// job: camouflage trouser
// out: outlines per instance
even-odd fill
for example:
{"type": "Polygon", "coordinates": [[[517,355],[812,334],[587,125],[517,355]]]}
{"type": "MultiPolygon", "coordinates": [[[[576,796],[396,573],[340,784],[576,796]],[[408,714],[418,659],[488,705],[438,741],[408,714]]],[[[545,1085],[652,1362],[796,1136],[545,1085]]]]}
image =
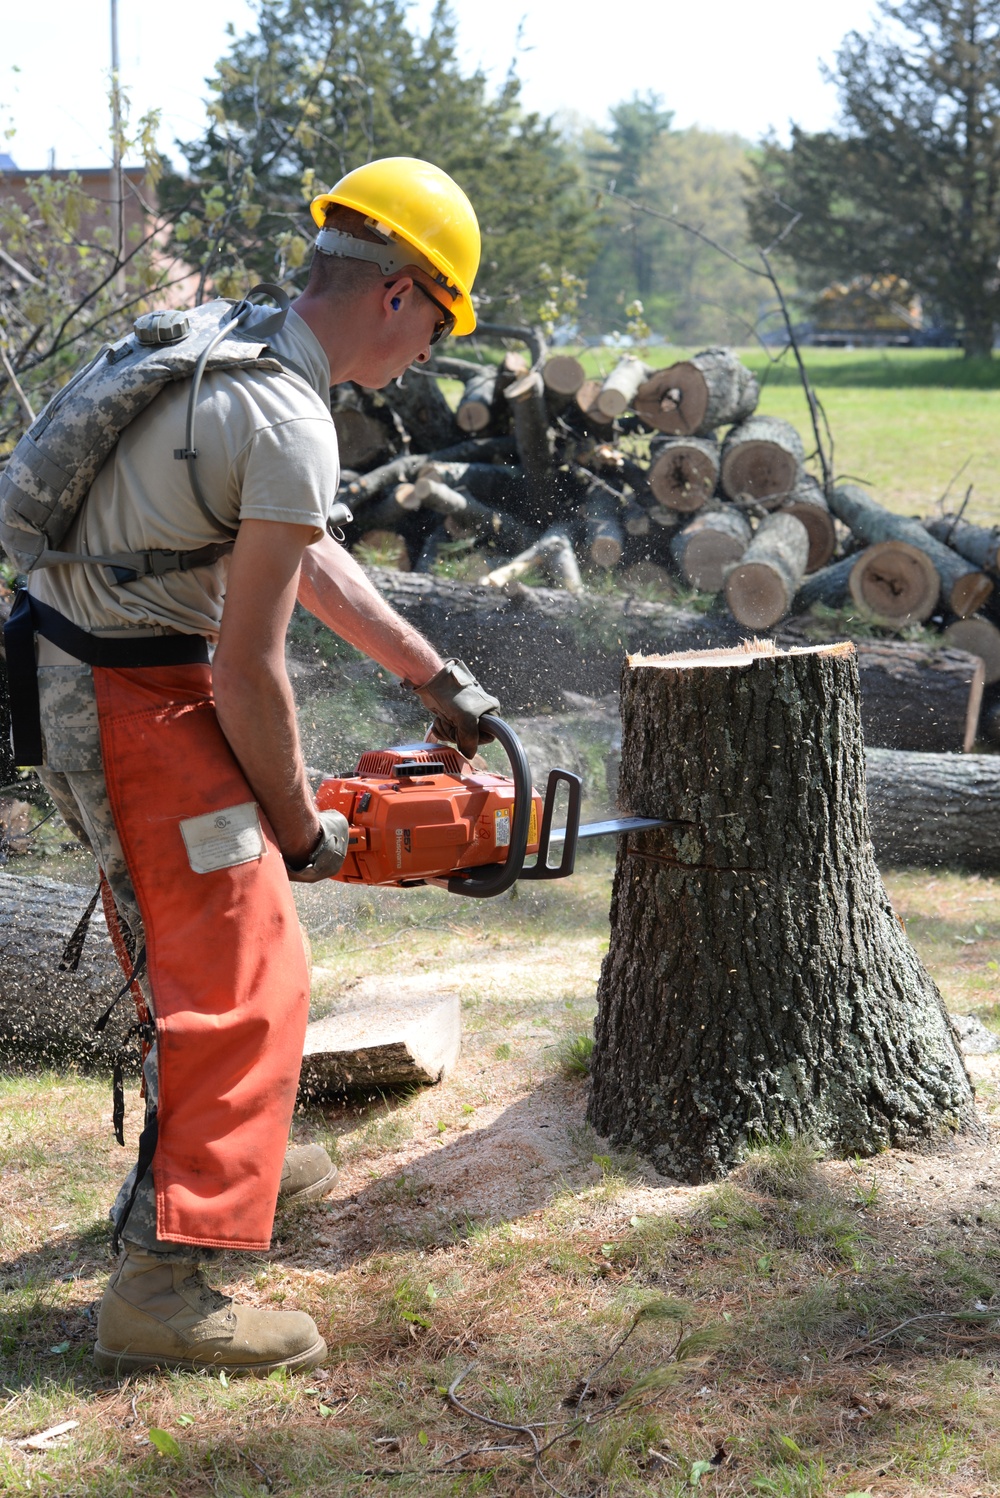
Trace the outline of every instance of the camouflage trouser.
{"type": "MultiPolygon", "coordinates": [[[[142,920],[111,812],[101,760],[98,716],[92,673],[87,665],[59,665],[38,667],[39,692],[46,761],[38,773],[71,831],[92,852],[112,891],[119,916],[138,953],[144,942],[142,920]]],[[[158,1239],[154,1180],[150,1169],[139,1183],[122,1237],[145,1251],[185,1260],[214,1258],[216,1251],[172,1243],[158,1239]]],[[[144,1064],[147,1121],[157,1105],[158,1087],[156,1048],[154,1044],[144,1064]]],[[[116,1221],[132,1191],[137,1169],[134,1165],[120,1190],[110,1215],[116,1221]]],[[[138,980],[151,1015],[156,1011],[146,976],[138,980]]]]}

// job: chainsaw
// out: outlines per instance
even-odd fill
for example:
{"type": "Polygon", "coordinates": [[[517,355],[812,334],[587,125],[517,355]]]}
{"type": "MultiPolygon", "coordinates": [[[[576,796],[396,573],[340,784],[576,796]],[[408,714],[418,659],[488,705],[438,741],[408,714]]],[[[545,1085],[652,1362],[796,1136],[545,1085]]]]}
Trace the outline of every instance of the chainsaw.
{"type": "Polygon", "coordinates": [[[335,880],[344,883],[404,887],[433,884],[459,895],[484,899],[502,894],[518,880],[552,880],[573,874],[579,839],[650,829],[664,825],[659,819],[628,817],[581,825],[582,782],[578,775],[563,769],[551,769],[543,798],[533,787],[528,758],[512,727],[491,714],[488,729],[507,754],[510,776],[475,769],[453,746],[423,742],[363,753],[352,777],[324,779],[317,791],[318,810],[338,810],[349,823],[348,852],[335,880]],[[552,825],[559,788],[567,792],[566,826],[554,829],[552,825]],[[550,847],[563,844],[558,863],[550,863],[550,847]],[[534,855],[534,863],[525,868],[525,858],[534,855]]]}

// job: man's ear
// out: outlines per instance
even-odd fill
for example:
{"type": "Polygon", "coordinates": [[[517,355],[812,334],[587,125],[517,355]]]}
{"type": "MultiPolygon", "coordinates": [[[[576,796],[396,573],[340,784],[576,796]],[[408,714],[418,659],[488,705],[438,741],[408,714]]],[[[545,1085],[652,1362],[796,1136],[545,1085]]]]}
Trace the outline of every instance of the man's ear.
{"type": "Polygon", "coordinates": [[[382,302],[383,311],[387,317],[391,317],[400,308],[393,303],[401,303],[403,299],[413,288],[414,283],[412,277],[403,275],[389,283],[384,287],[382,302]]]}

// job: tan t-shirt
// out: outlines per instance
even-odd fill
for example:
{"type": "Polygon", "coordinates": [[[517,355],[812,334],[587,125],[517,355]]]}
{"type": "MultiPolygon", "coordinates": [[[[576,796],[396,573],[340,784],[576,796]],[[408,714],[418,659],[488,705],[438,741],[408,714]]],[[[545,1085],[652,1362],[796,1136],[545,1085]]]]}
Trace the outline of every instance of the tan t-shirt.
{"type": "MultiPolygon", "coordinates": [[[[199,394],[195,432],[198,473],[208,505],[223,524],[216,531],[203,514],[191,490],[186,461],[174,459],[174,449],[184,448],[189,382],[169,386],[127,428],[97,476],[78,518],[61,544],[62,549],[93,555],[152,549],[188,550],[231,538],[240,520],[249,518],[308,525],[320,539],[340,482],[336,432],[329,409],[329,364],[321,346],[306,323],[291,309],[280,333],[267,340],[271,351],[304,371],[274,374],[251,371],[219,372],[205,377],[199,394]]],[[[115,586],[104,566],[73,563],[31,574],[30,592],[82,627],[98,630],[166,629],[218,638],[228,571],[228,555],[213,565],[115,586]]]]}

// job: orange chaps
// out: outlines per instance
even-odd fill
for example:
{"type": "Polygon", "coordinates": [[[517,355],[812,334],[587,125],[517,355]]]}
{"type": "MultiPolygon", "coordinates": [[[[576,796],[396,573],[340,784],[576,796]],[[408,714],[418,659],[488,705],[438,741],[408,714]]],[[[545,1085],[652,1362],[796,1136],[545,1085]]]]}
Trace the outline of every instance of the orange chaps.
{"type": "Polygon", "coordinates": [[[208,1248],[267,1249],[299,1075],[307,1014],[309,984],[303,943],[282,856],[217,722],[208,665],[122,669],[94,668],[104,770],[112,812],[144,925],[149,979],[154,1002],[159,1074],[158,1125],[153,1167],[159,1238],[208,1248]]]}

